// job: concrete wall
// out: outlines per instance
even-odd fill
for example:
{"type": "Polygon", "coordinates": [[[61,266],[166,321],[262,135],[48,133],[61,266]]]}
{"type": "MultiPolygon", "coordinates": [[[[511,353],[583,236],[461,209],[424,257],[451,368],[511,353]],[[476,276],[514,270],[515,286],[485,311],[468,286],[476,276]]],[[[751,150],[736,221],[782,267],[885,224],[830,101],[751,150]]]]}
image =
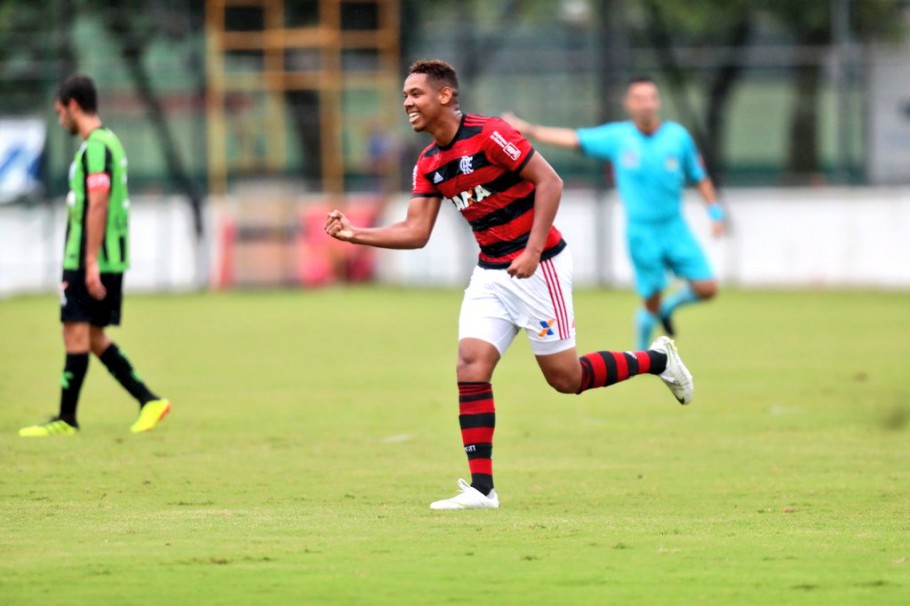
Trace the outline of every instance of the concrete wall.
{"type": "MultiPolygon", "coordinates": [[[[193,233],[191,210],[183,199],[178,197],[140,197],[131,200],[130,247],[132,267],[127,276],[125,288],[129,291],[169,291],[190,289],[205,281],[205,251],[197,247],[193,233]]],[[[49,205],[0,207],[0,297],[18,293],[47,292],[55,290],[59,283],[66,222],[64,202],[60,201],[49,205]]]]}
{"type": "MultiPolygon", "coordinates": [[[[723,283],[745,287],[817,287],[910,289],[910,188],[870,188],[866,189],[741,189],[727,191],[724,200],[731,217],[731,234],[717,241],[710,237],[704,208],[694,192],[688,196],[685,211],[723,283]]],[[[207,230],[208,241],[196,245],[189,206],[178,197],[134,199],[132,207],[131,232],[133,265],[126,283],[128,291],[175,291],[207,286],[222,257],[215,228],[207,230]]],[[[0,207],[0,297],[29,292],[51,292],[58,286],[65,221],[63,203],[38,207],[0,207]]],[[[594,192],[574,191],[565,194],[557,222],[574,252],[577,286],[612,284],[623,288],[631,285],[632,274],[625,246],[623,213],[612,192],[599,201],[594,192]]],[[[464,287],[476,259],[476,246],[466,224],[451,207],[444,207],[428,247],[415,251],[378,251],[378,276],[381,282],[412,286],[464,287]]],[[[408,199],[404,195],[391,202],[383,219],[388,223],[405,216],[408,199]]],[[[218,226],[218,209],[207,209],[207,225],[218,226]]]]}
{"type": "MultiPolygon", "coordinates": [[[[710,237],[708,219],[697,193],[689,192],[684,213],[703,244],[719,277],[726,283],[746,287],[839,287],[910,288],[910,189],[854,188],[850,189],[742,189],[726,191],[724,201],[731,219],[730,235],[718,240],[710,237]]],[[[567,192],[556,223],[574,250],[577,286],[611,283],[620,286],[631,286],[632,274],[625,243],[623,212],[612,191],[599,204],[594,192],[567,192]]],[[[411,252],[382,251],[380,270],[383,280],[407,285],[426,284],[457,286],[464,285],[477,250],[467,228],[451,207],[442,209],[434,237],[425,249],[411,252]]],[[[406,200],[391,206],[386,216],[389,221],[404,216],[406,200]]]]}

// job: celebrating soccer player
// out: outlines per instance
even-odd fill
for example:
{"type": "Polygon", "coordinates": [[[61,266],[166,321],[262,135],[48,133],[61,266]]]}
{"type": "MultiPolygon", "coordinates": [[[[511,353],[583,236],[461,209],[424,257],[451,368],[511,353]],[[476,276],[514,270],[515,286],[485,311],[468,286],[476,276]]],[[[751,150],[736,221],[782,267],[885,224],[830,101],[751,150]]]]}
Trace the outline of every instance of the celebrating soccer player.
{"type": "Polygon", "coordinates": [[[707,176],[691,136],[682,125],[659,118],[660,100],[656,84],[649,77],[637,77],[630,81],[624,104],[631,120],[577,130],[533,125],[508,113],[502,117],[525,135],[541,143],[580,150],[588,156],[611,161],[627,218],[627,245],[635,271],[636,289],[644,303],[635,316],[637,347],[642,348],[649,342],[654,329],[659,322],[670,337],[674,336],[673,312],[682,306],[710,299],[716,295],[718,286],[706,257],[682,216],[681,208],[682,192],[687,180],[694,183],[705,200],[715,236],[721,236],[724,230],[724,210],[717,200],[711,179],[707,176]],[[661,296],[666,287],[668,270],[688,282],[665,299],[661,296]]]}
{"type": "Polygon", "coordinates": [[[412,197],[404,221],[377,228],[356,227],[337,209],[329,213],[324,231],[340,240],[363,245],[397,249],[421,248],[428,242],[443,200],[452,204],[470,224],[480,248],[479,261],[466,290],[460,314],[457,373],[461,435],[471,474],[471,484],[459,479],[460,492],[452,498],[432,502],[431,509],[497,508],[500,504],[493,483],[492,457],[495,411],[491,379],[497,363],[521,328],[525,330],[546,381],[559,392],[578,394],[590,389],[609,386],[639,374],[658,374],[682,405],[692,401],[693,378],[682,362],[671,339],[662,337],[640,352],[597,351],[579,358],[575,350],[575,328],[572,293],[572,259],[566,243],[553,224],[562,193],[562,180],[521,134],[499,118],[462,113],[459,109],[457,72],[439,59],[414,62],[404,83],[404,107],[413,130],[430,134],[434,141],[422,151],[414,168],[412,197]]]}
{"type": "Polygon", "coordinates": [[[74,435],[79,427],[76,414],[79,395],[89,365],[89,352],[94,353],[127,391],[139,402],[140,413],[130,430],[135,433],[150,430],[171,410],[170,402],[157,396],[144,384],[125,355],[105,333],[105,326],[120,324],[123,276],[128,266],[128,220],[127,159],[119,139],[103,125],[97,111],[97,93],[91,78],[76,75],[69,78],[59,88],[54,105],[61,125],[73,135],[78,134],[83,140],[69,171],[68,217],[61,289],[61,317],[66,356],[62,380],[59,414],[46,423],[20,429],[19,435],[25,437],[74,435]]]}

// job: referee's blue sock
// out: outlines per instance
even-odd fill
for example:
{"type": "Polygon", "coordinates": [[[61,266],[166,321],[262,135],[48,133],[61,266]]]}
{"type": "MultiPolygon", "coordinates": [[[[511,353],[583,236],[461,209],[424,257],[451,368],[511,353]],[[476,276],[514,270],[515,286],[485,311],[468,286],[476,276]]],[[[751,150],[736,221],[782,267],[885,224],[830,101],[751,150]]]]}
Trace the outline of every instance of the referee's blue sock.
{"type": "Polygon", "coordinates": [[[658,316],[650,312],[643,307],[638,309],[636,316],[636,327],[637,349],[642,350],[647,350],[650,344],[653,331],[659,320],[658,316]]]}
{"type": "Polygon", "coordinates": [[[677,308],[700,301],[701,299],[695,292],[690,285],[686,284],[674,292],[663,301],[661,308],[661,317],[665,318],[671,316],[677,308]]]}

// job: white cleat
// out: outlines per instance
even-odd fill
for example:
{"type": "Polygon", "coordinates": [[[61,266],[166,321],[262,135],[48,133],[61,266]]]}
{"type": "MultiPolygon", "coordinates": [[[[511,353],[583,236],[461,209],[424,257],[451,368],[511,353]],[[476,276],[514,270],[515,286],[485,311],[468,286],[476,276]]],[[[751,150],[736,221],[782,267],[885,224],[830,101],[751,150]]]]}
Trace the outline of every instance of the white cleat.
{"type": "Polygon", "coordinates": [[[673,340],[666,336],[661,336],[650,345],[649,349],[667,354],[667,365],[665,371],[658,376],[668,387],[680,404],[686,405],[692,402],[694,395],[694,380],[691,373],[685,366],[680,358],[673,340]]]}
{"type": "Polygon", "coordinates": [[[495,490],[492,490],[488,496],[475,489],[462,479],[458,479],[458,486],[461,491],[460,494],[448,499],[436,501],[430,504],[430,508],[434,510],[453,510],[472,509],[499,508],[499,500],[495,490]]]}

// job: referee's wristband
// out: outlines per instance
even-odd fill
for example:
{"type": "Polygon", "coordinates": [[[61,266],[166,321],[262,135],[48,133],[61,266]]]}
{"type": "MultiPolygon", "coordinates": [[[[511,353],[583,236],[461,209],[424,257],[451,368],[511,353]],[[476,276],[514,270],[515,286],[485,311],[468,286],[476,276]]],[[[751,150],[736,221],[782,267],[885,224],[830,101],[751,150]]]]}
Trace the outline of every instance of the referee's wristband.
{"type": "Polygon", "coordinates": [[[708,205],[707,210],[709,216],[711,220],[716,222],[723,221],[725,217],[725,213],[722,206],[717,202],[708,205]]]}

